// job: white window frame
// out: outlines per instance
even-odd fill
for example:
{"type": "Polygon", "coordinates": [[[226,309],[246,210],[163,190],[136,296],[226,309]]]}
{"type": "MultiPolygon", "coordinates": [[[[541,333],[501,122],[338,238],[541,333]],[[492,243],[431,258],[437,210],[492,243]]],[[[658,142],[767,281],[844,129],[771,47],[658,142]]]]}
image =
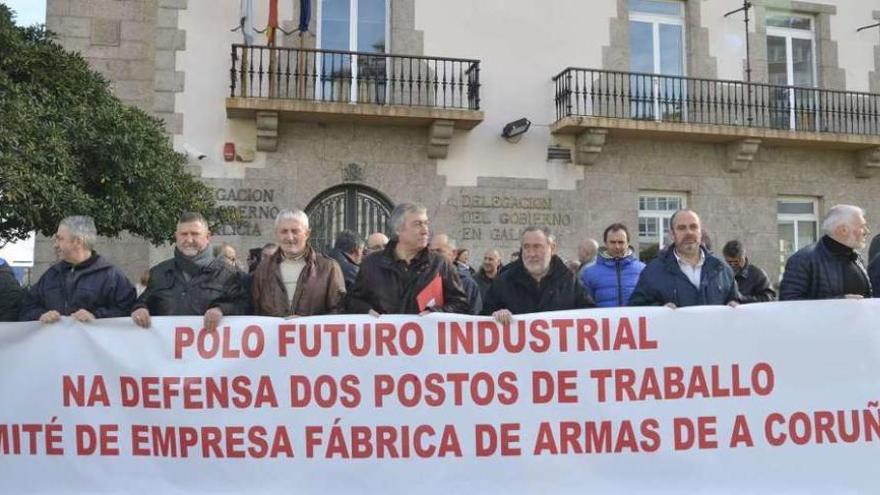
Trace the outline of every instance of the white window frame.
{"type": "Polygon", "coordinates": [[[780,263],[780,276],[782,275],[787,258],[784,256],[781,237],[779,239],[778,229],[779,225],[785,223],[789,223],[793,225],[793,243],[792,254],[805,246],[799,245],[799,241],[798,222],[812,221],[815,226],[816,239],[812,242],[816,242],[821,236],[819,221],[819,198],[813,197],[781,196],[776,198],[777,212],[777,240],[780,263]],[[813,207],[813,214],[808,214],[804,213],[800,214],[783,214],[778,212],[778,202],[787,203],[811,203],[813,207]]]}
{"type": "MultiPolygon", "coordinates": [[[[812,74],[813,88],[818,87],[817,57],[815,32],[816,26],[816,20],[814,16],[778,11],[767,12],[767,18],[776,15],[807,19],[810,24],[810,29],[786,28],[766,25],[766,37],[780,37],[785,39],[786,85],[790,87],[794,86],[794,73],[792,39],[808,40],[811,42],[812,64],[812,74]]],[[[789,128],[792,130],[796,129],[795,95],[793,90],[788,90],[789,106],[789,128]]]]}
{"type": "MultiPolygon", "coordinates": [[[[358,12],[359,0],[349,0],[349,44],[348,51],[357,52],[357,40],[358,12]]],[[[391,31],[390,27],[391,21],[391,0],[385,0],[385,54],[391,53],[391,31]]],[[[358,103],[358,86],[357,82],[358,66],[357,55],[352,55],[352,78],[350,92],[350,103],[358,103]]],[[[323,47],[322,29],[323,21],[323,14],[322,10],[323,0],[317,0],[317,14],[316,43],[318,50],[323,47]]],[[[322,99],[323,95],[323,84],[318,84],[315,93],[317,99],[322,99]]],[[[318,75],[322,74],[322,57],[317,57],[316,69],[318,75]]]]}
{"type": "MultiPolygon", "coordinates": [[[[629,10],[629,22],[640,22],[652,24],[652,41],[654,66],[652,70],[652,74],[663,75],[660,71],[661,58],[660,37],[660,24],[674,25],[681,27],[681,45],[682,49],[681,58],[682,63],[681,74],[676,77],[687,77],[687,37],[685,17],[687,8],[682,0],[653,0],[661,3],[676,4],[679,8],[680,16],[674,16],[665,14],[649,13],[629,10]]],[[[658,122],[663,120],[660,111],[660,81],[658,77],[653,77],[652,82],[653,114],[658,122]]],[[[682,118],[686,121],[684,114],[682,118]]]]}
{"type": "MultiPolygon", "coordinates": [[[[666,242],[668,230],[663,228],[663,220],[671,218],[672,214],[678,210],[642,210],[640,206],[638,208],[638,214],[639,224],[642,218],[654,218],[658,219],[658,238],[651,239],[642,237],[639,226],[637,223],[636,237],[638,245],[657,242],[660,250],[667,246],[666,242]]],[[[679,200],[679,209],[687,208],[687,193],[682,192],[662,191],[640,191],[638,196],[640,204],[643,198],[675,198],[679,200]]],[[[642,247],[639,247],[640,252],[642,247]]]]}

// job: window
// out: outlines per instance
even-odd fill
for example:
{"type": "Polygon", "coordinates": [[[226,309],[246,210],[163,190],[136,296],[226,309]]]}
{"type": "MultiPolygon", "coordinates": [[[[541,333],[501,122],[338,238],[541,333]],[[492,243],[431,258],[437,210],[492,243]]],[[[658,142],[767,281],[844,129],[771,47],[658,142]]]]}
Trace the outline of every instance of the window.
{"type": "Polygon", "coordinates": [[[784,270],[785,263],[790,256],[799,249],[817,241],[818,237],[818,200],[814,198],[778,198],[777,203],[777,217],[779,245],[780,276],[784,270]]]}
{"type": "MultiPolygon", "coordinates": [[[[812,88],[816,86],[815,43],[813,17],[782,13],[769,13],[766,20],[767,34],[768,76],[770,85],[783,86],[794,86],[804,88],[812,88]]],[[[817,104],[813,91],[788,88],[771,88],[771,118],[774,127],[784,129],[816,130],[818,123],[816,117],[817,104]]]]}
{"type": "Polygon", "coordinates": [[[684,194],[678,193],[642,193],[639,197],[639,227],[638,242],[639,256],[642,261],[647,261],[654,258],[657,254],[667,243],[667,235],[670,226],[669,221],[673,213],[678,210],[686,207],[686,198],[684,194]]]}
{"type": "MultiPolygon", "coordinates": [[[[374,53],[388,53],[388,8],[389,0],[319,0],[318,45],[319,49],[374,53]]],[[[376,92],[376,99],[384,100],[379,93],[384,86],[386,65],[385,57],[374,57],[335,53],[325,54],[319,57],[321,80],[320,93],[323,98],[338,101],[373,101],[373,93],[376,92]]]]}
{"type": "MultiPolygon", "coordinates": [[[[684,76],[684,5],[681,1],[658,0],[630,0],[629,5],[630,57],[630,70],[637,73],[676,76],[684,76]]],[[[632,114],[633,118],[665,120],[682,120],[682,108],[681,104],[683,85],[674,79],[645,76],[632,76],[630,83],[632,114]]]]}

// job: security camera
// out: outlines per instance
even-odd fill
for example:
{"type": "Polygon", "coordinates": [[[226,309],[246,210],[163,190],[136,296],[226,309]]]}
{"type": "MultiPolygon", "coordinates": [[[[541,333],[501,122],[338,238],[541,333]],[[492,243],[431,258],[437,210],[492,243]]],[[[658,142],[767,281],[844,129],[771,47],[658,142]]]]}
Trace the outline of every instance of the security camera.
{"type": "Polygon", "coordinates": [[[194,159],[200,160],[204,159],[207,155],[203,152],[199,150],[188,144],[183,144],[183,152],[189,157],[196,158],[194,159]]]}

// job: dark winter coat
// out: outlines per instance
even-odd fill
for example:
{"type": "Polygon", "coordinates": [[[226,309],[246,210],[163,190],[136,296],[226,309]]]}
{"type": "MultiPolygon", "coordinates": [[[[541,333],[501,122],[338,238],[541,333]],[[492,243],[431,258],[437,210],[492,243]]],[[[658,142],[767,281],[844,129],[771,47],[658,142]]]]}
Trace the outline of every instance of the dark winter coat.
{"type": "Polygon", "coordinates": [[[484,306],[483,314],[490,315],[499,309],[506,309],[515,314],[520,314],[585,308],[596,306],[592,299],[577,281],[575,276],[558,256],[552,256],[549,271],[540,283],[536,282],[521,262],[509,264],[510,268],[498,275],[490,288],[484,306]]]}
{"type": "Polygon", "coordinates": [[[21,301],[24,291],[17,280],[10,266],[4,260],[0,259],[0,321],[18,321],[19,317],[21,301]]]}
{"type": "Polygon", "coordinates": [[[87,260],[77,265],[72,265],[64,261],[52,265],[24,295],[20,316],[20,321],[29,321],[38,320],[41,315],[51,310],[57,311],[64,316],[68,316],[82,309],[89,311],[97,318],[107,318],[128,316],[135,301],[136,294],[135,289],[122,271],[95,253],[87,260]]]}
{"type": "Polygon", "coordinates": [[[674,252],[674,245],[670,245],[667,249],[662,250],[655,259],[651,261],[641,273],[638,284],[629,301],[629,306],[641,306],[664,305],[672,302],[678,307],[705,305],[723,305],[737,300],[737,288],[733,271],[727,263],[704,248],[701,248],[705,257],[701,272],[699,289],[693,285],[680,268],[674,252]]]}
{"type": "Polygon", "coordinates": [[[329,257],[336,261],[341,269],[345,285],[346,290],[350,291],[357,276],[359,269],[359,265],[352,260],[347,254],[337,249],[335,249],[330,252],[329,257]]]}
{"type": "Polygon", "coordinates": [[[420,314],[417,295],[439,274],[441,278],[443,289],[443,305],[432,310],[452,313],[469,314],[469,306],[456,269],[441,255],[429,252],[427,248],[420,251],[408,264],[396,257],[395,250],[398,241],[393,240],[381,251],[371,253],[363,259],[354,285],[345,302],[349,313],[368,313],[371,309],[381,314],[420,314]]]}
{"type": "Polygon", "coordinates": [[[597,256],[595,264],[587,267],[581,271],[581,283],[599,307],[615,307],[626,306],[632,293],[637,285],[640,273],[645,268],[645,264],[637,259],[632,252],[621,258],[614,258],[608,255],[607,251],[601,250],[597,256]]]}
{"type": "Polygon", "coordinates": [[[756,266],[751,264],[746,260],[745,265],[735,276],[739,292],[738,299],[740,303],[746,303],[767,302],[776,300],[776,293],[770,284],[768,276],[764,270],[756,266]]]}
{"type": "Polygon", "coordinates": [[[187,281],[175,264],[175,258],[170,258],[154,266],[150,271],[150,278],[146,289],[137,300],[135,309],[146,307],[152,316],[203,315],[209,308],[218,307],[224,315],[244,315],[248,305],[248,297],[243,274],[236,270],[230,269],[220,258],[215,258],[201,268],[198,274],[187,281]]]}
{"type": "MultiPolygon", "coordinates": [[[[480,268],[474,278],[478,285],[481,295],[482,301],[485,303],[490,288],[494,280],[493,278],[489,278],[486,274],[484,270],[480,268]]],[[[497,279],[497,273],[496,276],[497,279]]]]}
{"type": "Polygon", "coordinates": [[[471,309],[470,314],[480,315],[483,307],[483,298],[478,284],[470,271],[469,267],[460,264],[456,264],[456,267],[462,287],[465,292],[470,309],[471,309]]]}
{"type": "MultiPolygon", "coordinates": [[[[850,268],[846,265],[852,264],[869,281],[868,273],[858,252],[853,251],[851,257],[843,257],[834,255],[825,244],[824,238],[799,250],[790,257],[786,263],[783,278],[780,285],[780,300],[812,300],[841,298],[845,296],[844,282],[844,271],[850,268]]],[[[871,292],[870,281],[868,288],[869,298],[871,292]]]]}

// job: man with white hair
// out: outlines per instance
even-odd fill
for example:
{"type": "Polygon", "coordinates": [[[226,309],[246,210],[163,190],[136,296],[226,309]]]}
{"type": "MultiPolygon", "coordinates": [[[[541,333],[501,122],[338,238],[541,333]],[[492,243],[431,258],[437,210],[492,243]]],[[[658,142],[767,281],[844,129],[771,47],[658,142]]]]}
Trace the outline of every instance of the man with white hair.
{"type": "Polygon", "coordinates": [[[360,269],[346,304],[349,313],[366,313],[376,316],[383,314],[427,314],[431,312],[443,312],[469,314],[470,310],[466,296],[455,268],[442,256],[429,250],[429,222],[426,210],[423,206],[410,203],[401,203],[396,206],[387,222],[394,236],[383,250],[371,254],[363,259],[360,269]]]}
{"type": "Polygon", "coordinates": [[[275,234],[279,249],[270,257],[263,259],[255,271],[251,289],[251,298],[256,315],[286,317],[308,316],[341,313],[346,289],[342,270],[336,261],[315,251],[309,244],[310,232],[308,216],[302,210],[282,210],[275,218],[275,234]]]}
{"type": "Polygon", "coordinates": [[[835,205],[829,211],[822,225],[823,237],[815,243],[801,249],[791,256],[786,264],[783,279],[780,286],[780,300],[805,300],[843,298],[858,299],[872,297],[872,286],[860,255],[857,251],[865,248],[869,231],[864,212],[861,208],[851,205],[835,205]]]}
{"type": "Polygon", "coordinates": [[[175,247],[173,257],[151,268],[147,287],[138,299],[131,316],[134,323],[144,328],[150,327],[151,316],[190,315],[204,315],[204,328],[211,331],[215,330],[223,316],[245,314],[247,306],[247,296],[242,273],[232,269],[221,259],[213,257],[210,245],[211,234],[206,220],[200,213],[188,212],[181,215],[175,231],[175,247]]]}
{"type": "Polygon", "coordinates": [[[55,323],[63,316],[69,316],[80,322],[90,322],[97,318],[121,317],[128,315],[135,300],[136,291],[122,271],[94,251],[97,232],[93,218],[86,216],[70,216],[61,221],[54,236],[54,248],[60,261],[48,269],[35,284],[25,294],[22,304],[20,320],[25,321],[38,320],[44,324],[55,323]]]}

